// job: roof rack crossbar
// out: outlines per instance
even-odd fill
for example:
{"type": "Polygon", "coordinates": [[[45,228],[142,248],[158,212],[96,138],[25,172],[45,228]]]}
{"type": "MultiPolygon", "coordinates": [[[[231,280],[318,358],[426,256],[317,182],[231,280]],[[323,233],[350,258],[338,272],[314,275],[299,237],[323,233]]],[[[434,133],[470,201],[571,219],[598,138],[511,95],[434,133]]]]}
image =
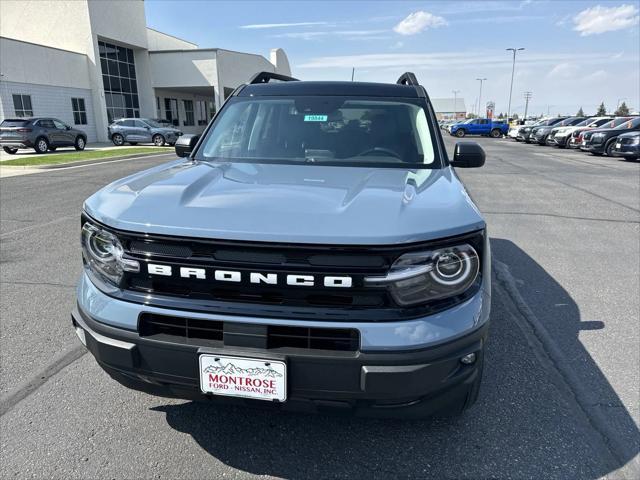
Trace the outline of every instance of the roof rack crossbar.
{"type": "Polygon", "coordinates": [[[402,85],[410,85],[415,86],[419,85],[419,84],[416,77],[414,73],[410,72],[404,72],[399,78],[396,83],[402,85]]]}
{"type": "Polygon", "coordinates": [[[296,78],[272,72],[268,72],[264,71],[256,74],[250,79],[248,83],[251,84],[267,83],[271,80],[288,81],[300,81],[296,78]]]}

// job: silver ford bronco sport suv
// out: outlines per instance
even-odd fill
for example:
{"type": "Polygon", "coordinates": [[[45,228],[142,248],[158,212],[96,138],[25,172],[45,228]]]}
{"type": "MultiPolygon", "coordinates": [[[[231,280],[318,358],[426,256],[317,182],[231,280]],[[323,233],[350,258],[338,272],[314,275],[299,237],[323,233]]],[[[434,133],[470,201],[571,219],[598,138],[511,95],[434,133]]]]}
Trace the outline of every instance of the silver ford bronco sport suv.
{"type": "Polygon", "coordinates": [[[124,386],[159,396],[234,403],[308,412],[338,409],[369,416],[417,417],[460,413],[476,401],[481,380],[490,306],[490,255],[486,224],[453,168],[481,167],[485,152],[474,142],[457,143],[452,160],[448,158],[429,97],[412,73],[404,73],[396,84],[341,82],[305,82],[264,71],[234,91],[201,136],[182,135],[175,146],[179,159],[111,183],[85,201],[80,223],[84,268],[77,290],[77,306],[71,315],[74,330],[105,371],[124,386]]]}

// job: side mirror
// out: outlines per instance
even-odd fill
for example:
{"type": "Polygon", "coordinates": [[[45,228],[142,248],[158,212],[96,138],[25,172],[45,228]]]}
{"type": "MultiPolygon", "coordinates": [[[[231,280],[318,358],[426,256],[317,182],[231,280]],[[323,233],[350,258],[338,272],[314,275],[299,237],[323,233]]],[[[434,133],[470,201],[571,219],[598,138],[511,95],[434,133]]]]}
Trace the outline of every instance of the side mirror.
{"type": "Polygon", "coordinates": [[[485,152],[479,144],[475,142],[458,142],[455,146],[453,158],[451,165],[457,168],[473,168],[482,167],[485,162],[485,152]]]}
{"type": "Polygon", "coordinates": [[[67,125],[66,128],[66,130],[71,130],[71,127],[67,125]]]}
{"type": "Polygon", "coordinates": [[[177,156],[182,157],[187,157],[193,150],[195,146],[200,138],[200,135],[187,135],[181,135],[177,140],[175,144],[175,149],[177,156]]]}

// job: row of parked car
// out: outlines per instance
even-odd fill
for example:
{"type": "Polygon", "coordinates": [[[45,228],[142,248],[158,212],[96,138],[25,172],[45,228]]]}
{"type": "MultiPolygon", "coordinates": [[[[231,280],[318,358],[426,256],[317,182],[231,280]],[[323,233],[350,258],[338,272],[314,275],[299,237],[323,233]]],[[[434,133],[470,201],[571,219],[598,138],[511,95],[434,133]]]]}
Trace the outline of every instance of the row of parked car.
{"type": "MultiPolygon", "coordinates": [[[[20,149],[33,149],[37,153],[43,153],[55,151],[58,147],[73,147],[78,151],[84,150],[87,140],[87,136],[85,132],[79,129],[73,128],[56,118],[42,117],[24,118],[5,119],[0,124],[0,145],[7,154],[15,154],[20,149]]],[[[123,118],[112,122],[108,128],[108,136],[117,147],[125,144],[136,145],[140,143],[151,143],[157,146],[162,146],[166,144],[173,146],[183,133],[174,127],[169,121],[161,119],[137,118],[123,118]]]]}
{"type": "Polygon", "coordinates": [[[530,125],[520,125],[512,127],[507,136],[517,141],[561,148],[568,148],[579,149],[593,155],[600,156],[604,155],[623,158],[627,160],[638,160],[640,156],[640,116],[626,116],[618,117],[602,116],[600,117],[558,117],[543,119],[530,125]]]}

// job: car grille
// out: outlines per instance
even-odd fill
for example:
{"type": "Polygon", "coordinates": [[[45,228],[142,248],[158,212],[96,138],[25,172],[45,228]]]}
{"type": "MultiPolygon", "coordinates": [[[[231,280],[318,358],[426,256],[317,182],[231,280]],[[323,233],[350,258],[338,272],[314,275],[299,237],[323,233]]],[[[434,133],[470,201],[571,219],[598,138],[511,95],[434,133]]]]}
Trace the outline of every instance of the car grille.
{"type": "MultiPolygon", "coordinates": [[[[119,293],[113,295],[124,300],[176,309],[231,315],[258,316],[262,318],[289,318],[322,321],[379,321],[400,320],[432,314],[455,305],[477,291],[470,288],[463,298],[455,297],[417,306],[403,307],[396,304],[385,286],[365,286],[365,277],[385,275],[395,260],[405,253],[433,248],[443,242],[390,246],[335,246],[193,239],[140,234],[128,232],[116,232],[122,243],[127,257],[139,260],[141,264],[140,272],[124,272],[119,293]],[[325,287],[323,279],[330,276],[350,277],[353,285],[349,288],[325,287]],[[287,275],[309,275],[315,278],[315,286],[286,285],[287,275]],[[273,273],[277,275],[278,284],[250,283],[248,279],[251,272],[261,274],[273,273]],[[216,281],[213,277],[213,270],[240,272],[241,282],[216,281]],[[205,269],[207,279],[183,278],[178,274],[181,267],[205,269]],[[148,274],[147,262],[171,267],[172,275],[167,276],[148,274]]],[[[482,255],[484,239],[479,231],[449,241],[467,241],[482,255]]]]}
{"type": "Polygon", "coordinates": [[[358,351],[360,340],[358,330],[345,328],[314,328],[291,326],[243,324],[143,313],[139,319],[139,331],[141,336],[160,341],[201,346],[253,346],[258,348],[275,349],[289,348],[318,350],[349,351],[358,351]]]}

